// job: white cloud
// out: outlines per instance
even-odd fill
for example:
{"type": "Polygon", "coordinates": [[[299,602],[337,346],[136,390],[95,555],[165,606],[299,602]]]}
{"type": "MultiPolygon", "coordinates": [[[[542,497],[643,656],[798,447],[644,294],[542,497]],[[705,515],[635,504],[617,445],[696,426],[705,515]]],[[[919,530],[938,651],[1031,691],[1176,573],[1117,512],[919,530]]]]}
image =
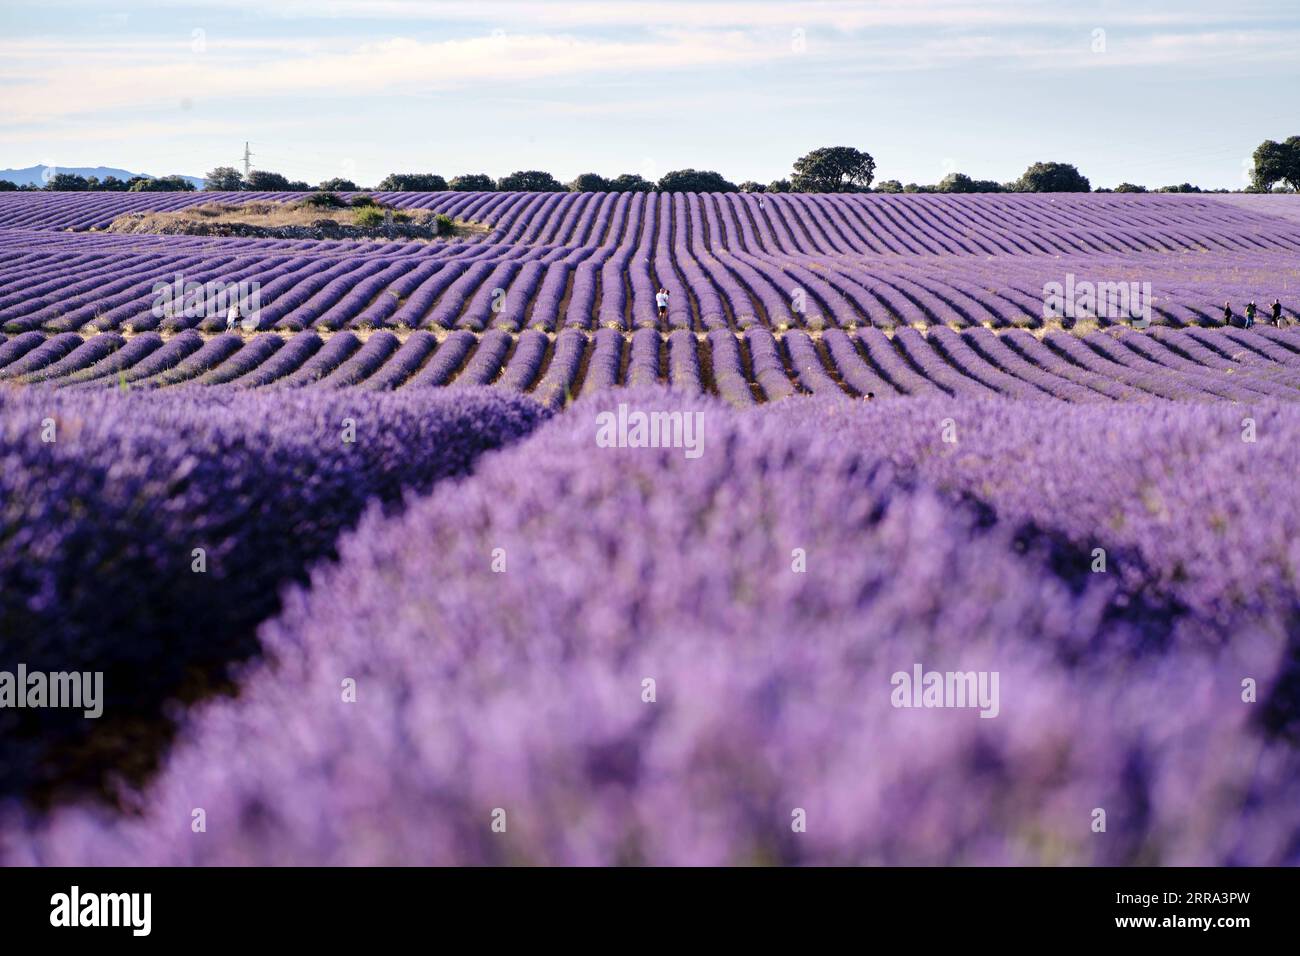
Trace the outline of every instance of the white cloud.
{"type": "Polygon", "coordinates": [[[452,89],[487,82],[518,82],[597,73],[702,69],[756,62],[789,55],[789,47],[765,42],[738,32],[687,33],[630,41],[535,35],[472,38],[431,42],[401,37],[371,42],[344,49],[321,44],[310,48],[236,44],[223,48],[216,37],[202,55],[160,46],[142,51],[136,43],[81,45],[61,51],[56,44],[0,43],[0,79],[11,86],[4,108],[8,122],[32,121],[38,118],[124,108],[188,97],[197,100],[306,94],[367,95],[452,89]]]}
{"type": "MultiPolygon", "coordinates": [[[[667,71],[697,71],[705,88],[707,71],[791,61],[790,28],[808,30],[808,52],[798,59],[797,69],[845,76],[930,69],[983,61],[1006,67],[1049,70],[1260,62],[1300,57],[1300,36],[1294,28],[1221,29],[1197,33],[1187,24],[1214,21],[1225,14],[1190,8],[1167,16],[1104,6],[1096,16],[1082,4],[1063,17],[1059,5],[1027,0],[996,4],[978,0],[779,3],[717,2],[524,3],[496,0],[473,3],[408,3],[403,0],[316,0],[283,4],[267,15],[461,20],[484,24],[482,35],[445,40],[402,35],[366,39],[307,35],[285,40],[208,30],[203,53],[192,50],[188,33],[177,37],[110,35],[87,39],[24,37],[0,40],[0,80],[9,94],[0,99],[0,121],[16,124],[168,106],[184,98],[200,102],[293,96],[366,97],[415,94],[498,85],[512,88],[576,76],[640,78],[667,71]],[[1104,23],[1109,37],[1105,54],[1090,52],[1092,22],[1104,23]],[[918,25],[928,27],[918,33],[899,32],[918,25]],[[1053,29],[1025,29],[1051,21],[1053,29]],[[493,37],[490,24],[505,32],[493,37]]],[[[1254,15],[1253,8],[1239,4],[1230,15],[1239,19],[1254,15]]]]}
{"type": "Polygon", "coordinates": [[[263,0],[225,0],[285,19],[341,19],[352,18],[475,23],[528,32],[539,26],[563,29],[593,29],[603,27],[684,28],[821,28],[850,31],[881,27],[1057,26],[1071,22],[1108,26],[1207,25],[1269,16],[1266,5],[1240,1],[1227,10],[1221,5],[1184,0],[1168,11],[1152,11],[1127,4],[1100,2],[1062,4],[1061,0],[768,0],[501,0],[299,0],[282,0],[269,10],[263,0]]]}

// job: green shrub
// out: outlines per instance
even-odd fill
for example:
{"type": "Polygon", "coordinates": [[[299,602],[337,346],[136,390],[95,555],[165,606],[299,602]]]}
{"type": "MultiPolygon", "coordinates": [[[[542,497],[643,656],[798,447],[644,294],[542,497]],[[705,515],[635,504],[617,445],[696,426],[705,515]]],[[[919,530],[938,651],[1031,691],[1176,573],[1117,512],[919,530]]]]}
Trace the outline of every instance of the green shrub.
{"type": "Polygon", "coordinates": [[[348,205],[343,199],[333,192],[319,192],[310,195],[301,200],[302,205],[318,208],[342,208],[348,205]]]}
{"type": "Polygon", "coordinates": [[[372,204],[371,206],[359,209],[356,213],[354,218],[354,222],[357,226],[369,228],[383,225],[385,221],[384,211],[376,204],[372,204]]]}
{"type": "Polygon", "coordinates": [[[456,231],[456,226],[454,220],[449,216],[445,214],[437,214],[434,218],[434,222],[437,234],[449,234],[456,231]]]}
{"type": "Polygon", "coordinates": [[[350,204],[354,207],[377,207],[379,204],[369,195],[362,194],[357,196],[352,197],[350,204]]]}

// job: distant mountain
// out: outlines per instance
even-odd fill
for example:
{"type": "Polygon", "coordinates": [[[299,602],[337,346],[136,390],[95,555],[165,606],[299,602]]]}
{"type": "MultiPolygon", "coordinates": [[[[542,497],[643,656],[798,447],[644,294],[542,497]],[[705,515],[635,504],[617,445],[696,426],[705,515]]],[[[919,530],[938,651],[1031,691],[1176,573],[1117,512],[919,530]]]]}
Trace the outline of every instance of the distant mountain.
{"type": "MultiPolygon", "coordinates": [[[[47,177],[47,168],[55,172],[79,175],[88,178],[95,175],[101,181],[110,176],[114,176],[121,180],[128,180],[136,176],[145,176],[149,178],[158,178],[149,174],[135,173],[122,169],[106,167],[74,167],[36,165],[23,169],[0,169],[0,180],[8,180],[20,186],[29,184],[40,187],[45,184],[47,177]]],[[[181,176],[192,183],[199,189],[203,189],[204,181],[202,177],[181,176]]]]}

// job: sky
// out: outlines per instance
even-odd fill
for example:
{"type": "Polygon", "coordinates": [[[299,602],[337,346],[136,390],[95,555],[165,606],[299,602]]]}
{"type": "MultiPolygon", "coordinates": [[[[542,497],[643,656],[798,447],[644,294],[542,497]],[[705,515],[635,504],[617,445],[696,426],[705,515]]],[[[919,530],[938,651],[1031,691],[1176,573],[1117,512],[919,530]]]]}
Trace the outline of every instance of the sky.
{"type": "Polygon", "coordinates": [[[1300,134],[1300,4],[1293,0],[1133,2],[1042,0],[839,0],[835,2],[744,2],[700,0],[406,2],[402,0],[224,0],[220,3],[0,1],[0,167],[104,165],[157,175],[201,175],[216,166],[239,166],[248,140],[255,166],[314,184],[339,175],[371,187],[390,172],[489,173],[541,168],[566,181],[581,173],[660,175],[682,167],[717,170],[734,182],[787,177],[794,160],[817,146],[853,145],[876,158],[876,178],[932,184],[951,172],[1008,182],[1034,161],[1074,162],[1097,188],[1129,181],[1152,187],[1189,181],[1207,188],[1241,188],[1248,180],[1251,154],[1260,141],[1300,134]]]}

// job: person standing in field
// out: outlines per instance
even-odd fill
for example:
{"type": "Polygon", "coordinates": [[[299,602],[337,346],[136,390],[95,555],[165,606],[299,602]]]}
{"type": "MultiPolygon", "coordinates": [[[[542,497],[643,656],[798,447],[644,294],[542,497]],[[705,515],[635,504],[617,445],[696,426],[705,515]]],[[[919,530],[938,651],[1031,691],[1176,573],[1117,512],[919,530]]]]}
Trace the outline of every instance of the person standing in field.
{"type": "Polygon", "coordinates": [[[656,301],[659,318],[663,320],[667,318],[669,300],[669,293],[665,288],[660,287],[656,295],[656,301]]]}
{"type": "Polygon", "coordinates": [[[1225,301],[1223,311],[1223,318],[1225,326],[1232,326],[1234,323],[1232,310],[1229,301],[1225,301]]]}
{"type": "Polygon", "coordinates": [[[1245,310],[1245,328],[1249,328],[1253,327],[1257,310],[1256,304],[1253,300],[1247,303],[1245,310]]]}
{"type": "Polygon", "coordinates": [[[226,320],[226,332],[234,332],[238,323],[239,312],[237,303],[232,302],[228,310],[226,320]]]}
{"type": "Polygon", "coordinates": [[[1275,298],[1271,306],[1271,318],[1273,325],[1280,328],[1282,325],[1282,308],[1279,300],[1275,298]]]}

